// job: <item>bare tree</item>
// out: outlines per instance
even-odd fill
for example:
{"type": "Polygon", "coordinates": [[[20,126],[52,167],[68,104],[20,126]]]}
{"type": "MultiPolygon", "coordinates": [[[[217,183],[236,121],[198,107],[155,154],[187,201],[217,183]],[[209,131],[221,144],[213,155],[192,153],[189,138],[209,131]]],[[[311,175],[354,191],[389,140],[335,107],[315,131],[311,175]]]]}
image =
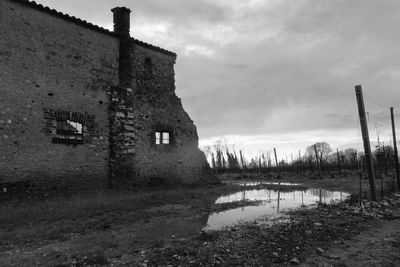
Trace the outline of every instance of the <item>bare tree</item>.
{"type": "Polygon", "coordinates": [[[308,157],[315,158],[315,161],[320,163],[321,170],[323,173],[323,166],[327,159],[327,157],[332,151],[332,149],[330,145],[326,142],[318,142],[313,145],[306,148],[306,154],[308,157]]]}

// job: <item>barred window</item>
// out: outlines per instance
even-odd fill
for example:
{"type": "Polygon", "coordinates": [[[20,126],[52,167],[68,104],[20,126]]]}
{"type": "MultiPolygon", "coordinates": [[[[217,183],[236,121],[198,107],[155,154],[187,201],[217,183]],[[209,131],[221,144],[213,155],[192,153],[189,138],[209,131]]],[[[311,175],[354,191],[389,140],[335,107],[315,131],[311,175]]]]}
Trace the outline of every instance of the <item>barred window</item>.
{"type": "Polygon", "coordinates": [[[90,137],[94,133],[89,133],[89,129],[93,130],[93,127],[88,127],[88,125],[93,125],[94,117],[81,113],[77,112],[73,112],[62,110],[54,110],[53,114],[55,122],[55,129],[52,141],[53,143],[70,144],[83,144],[85,140],[85,142],[90,141],[90,137]]]}
{"type": "Polygon", "coordinates": [[[57,123],[56,128],[56,136],[57,138],[68,139],[72,139],[83,140],[83,127],[82,123],[76,121],[68,120],[57,120],[56,123],[57,123]]]}

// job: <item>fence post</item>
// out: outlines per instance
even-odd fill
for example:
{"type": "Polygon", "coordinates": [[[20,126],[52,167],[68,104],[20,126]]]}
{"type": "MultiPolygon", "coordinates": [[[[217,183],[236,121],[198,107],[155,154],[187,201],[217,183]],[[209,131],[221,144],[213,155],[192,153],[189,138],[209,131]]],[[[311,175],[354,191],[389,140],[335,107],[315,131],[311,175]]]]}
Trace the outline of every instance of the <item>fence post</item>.
{"type": "Polygon", "coordinates": [[[366,162],[369,180],[371,197],[372,200],[375,201],[377,200],[375,185],[375,176],[373,164],[371,155],[371,151],[369,135],[366,117],[362,89],[361,85],[356,85],[355,90],[357,101],[359,115],[362,133],[366,162]]]}
{"type": "Polygon", "coordinates": [[[398,190],[400,190],[400,176],[399,165],[398,154],[396,137],[395,124],[394,120],[394,116],[393,107],[390,108],[391,117],[392,131],[393,137],[394,151],[394,155],[396,174],[398,190]]]}
{"type": "Polygon", "coordinates": [[[280,175],[280,170],[278,161],[277,157],[276,148],[274,148],[274,153],[276,165],[277,171],[277,177],[278,179],[281,178],[280,175]]]}

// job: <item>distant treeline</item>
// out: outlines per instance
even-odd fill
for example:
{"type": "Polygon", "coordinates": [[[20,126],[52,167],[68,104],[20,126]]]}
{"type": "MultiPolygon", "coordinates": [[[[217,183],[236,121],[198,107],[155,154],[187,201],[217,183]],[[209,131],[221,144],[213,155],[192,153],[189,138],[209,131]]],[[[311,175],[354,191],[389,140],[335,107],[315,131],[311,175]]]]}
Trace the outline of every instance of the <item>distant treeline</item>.
{"type": "MultiPolygon", "coordinates": [[[[302,177],[305,176],[318,176],[322,178],[324,176],[340,176],[355,175],[360,172],[365,173],[365,160],[364,153],[358,151],[354,148],[333,151],[330,145],[325,142],[316,143],[308,147],[304,153],[299,152],[299,155],[292,155],[290,159],[284,160],[285,159],[276,160],[273,152],[269,151],[250,158],[249,159],[244,156],[245,152],[241,150],[236,151],[233,146],[224,145],[218,141],[215,145],[203,147],[211,166],[215,173],[255,173],[280,176],[286,175],[302,177]]],[[[378,145],[373,152],[373,159],[377,178],[387,175],[395,169],[394,149],[390,146],[382,145],[378,145]]]]}

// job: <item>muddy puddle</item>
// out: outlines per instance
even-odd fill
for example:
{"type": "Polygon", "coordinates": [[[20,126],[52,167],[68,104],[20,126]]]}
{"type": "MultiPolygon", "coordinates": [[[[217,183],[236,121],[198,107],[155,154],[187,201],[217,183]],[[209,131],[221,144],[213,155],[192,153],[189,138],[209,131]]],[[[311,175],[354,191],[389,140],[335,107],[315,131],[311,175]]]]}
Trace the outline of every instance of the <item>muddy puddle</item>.
{"type": "Polygon", "coordinates": [[[263,189],[245,190],[229,195],[219,197],[214,204],[222,204],[238,202],[247,203],[252,202],[256,204],[248,205],[211,214],[208,219],[207,225],[203,230],[207,231],[214,230],[219,230],[229,226],[232,226],[241,222],[247,222],[254,221],[260,218],[265,217],[273,219],[284,217],[283,213],[288,210],[303,207],[311,207],[316,206],[318,202],[325,203],[329,203],[333,201],[341,201],[347,198],[349,194],[344,192],[332,191],[318,189],[296,190],[291,191],[290,188],[294,184],[289,184],[285,185],[281,183],[280,186],[288,186],[288,189],[282,190],[263,189]]]}

